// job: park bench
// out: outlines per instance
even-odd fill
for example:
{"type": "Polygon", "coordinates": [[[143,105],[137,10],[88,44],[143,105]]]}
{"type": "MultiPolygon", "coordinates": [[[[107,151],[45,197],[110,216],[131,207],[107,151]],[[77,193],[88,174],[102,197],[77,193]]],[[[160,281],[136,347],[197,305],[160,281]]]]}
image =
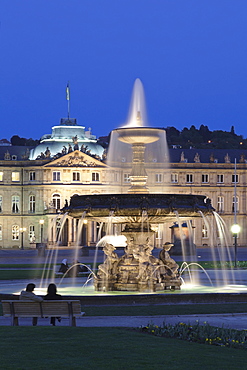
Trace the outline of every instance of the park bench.
{"type": "Polygon", "coordinates": [[[11,318],[11,326],[19,326],[19,318],[27,318],[31,317],[46,318],[54,317],[69,318],[69,326],[76,326],[76,318],[85,315],[85,313],[81,311],[81,305],[79,300],[45,300],[41,302],[27,301],[23,300],[2,300],[3,316],[11,318]]]}
{"type": "MultiPolygon", "coordinates": [[[[90,275],[91,273],[90,268],[91,270],[91,265],[86,265],[89,269],[85,271],[80,272],[76,274],[76,277],[82,277],[90,275]]],[[[56,271],[56,265],[54,269],[55,277],[61,277],[59,278],[63,277],[64,273],[56,271]]],[[[67,275],[64,276],[69,277],[71,276],[67,274],[67,275]]]]}

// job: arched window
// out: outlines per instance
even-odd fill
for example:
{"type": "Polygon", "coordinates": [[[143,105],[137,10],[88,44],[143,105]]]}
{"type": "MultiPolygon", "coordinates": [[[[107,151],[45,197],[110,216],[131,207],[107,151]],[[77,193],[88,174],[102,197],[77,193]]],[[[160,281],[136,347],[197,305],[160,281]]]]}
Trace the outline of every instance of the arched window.
{"type": "Polygon", "coordinates": [[[223,196],[218,196],[217,199],[217,212],[223,212],[224,210],[224,200],[223,196]]]}
{"type": "Polygon", "coordinates": [[[12,240],[19,240],[19,232],[20,234],[19,226],[17,225],[13,225],[12,228],[12,240]]]}
{"type": "Polygon", "coordinates": [[[239,198],[238,196],[234,197],[236,196],[233,196],[232,208],[232,212],[239,212],[239,198]]]}
{"type": "Polygon", "coordinates": [[[15,195],[13,196],[12,197],[12,213],[19,213],[20,206],[19,205],[20,201],[19,196],[15,195]]]}
{"type": "Polygon", "coordinates": [[[29,211],[30,213],[34,213],[35,211],[35,197],[34,195],[30,195],[29,198],[29,211]]]}
{"type": "Polygon", "coordinates": [[[54,194],[53,194],[52,198],[52,202],[53,206],[56,210],[60,210],[61,206],[61,198],[60,194],[56,193],[54,194]]]}
{"type": "Polygon", "coordinates": [[[29,228],[29,237],[30,243],[34,243],[35,241],[35,227],[34,225],[30,225],[29,228]]]}
{"type": "Polygon", "coordinates": [[[202,238],[207,238],[208,236],[208,232],[207,227],[204,223],[202,226],[202,238]]]}

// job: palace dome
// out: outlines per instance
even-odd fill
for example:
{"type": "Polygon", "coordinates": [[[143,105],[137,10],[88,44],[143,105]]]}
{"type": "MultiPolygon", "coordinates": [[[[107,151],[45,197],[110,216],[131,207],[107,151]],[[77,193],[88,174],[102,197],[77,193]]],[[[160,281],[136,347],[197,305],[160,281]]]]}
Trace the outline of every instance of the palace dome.
{"type": "Polygon", "coordinates": [[[29,160],[43,159],[49,157],[53,157],[60,154],[65,154],[74,150],[80,150],[88,153],[89,154],[98,156],[101,158],[104,151],[104,148],[100,145],[97,142],[96,136],[91,134],[91,129],[85,132],[85,127],[77,125],[76,119],[71,118],[69,119],[61,119],[60,125],[54,126],[52,128],[52,133],[44,135],[41,138],[40,144],[30,151],[29,160]]]}

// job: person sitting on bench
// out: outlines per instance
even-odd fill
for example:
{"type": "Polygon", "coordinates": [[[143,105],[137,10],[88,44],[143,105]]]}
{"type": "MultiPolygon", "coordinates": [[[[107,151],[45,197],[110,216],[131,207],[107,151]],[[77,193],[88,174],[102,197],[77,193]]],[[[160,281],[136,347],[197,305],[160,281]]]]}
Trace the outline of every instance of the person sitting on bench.
{"type": "MultiPolygon", "coordinates": [[[[33,292],[36,286],[34,283],[30,283],[26,285],[26,290],[21,291],[19,298],[21,300],[29,300],[37,302],[42,302],[43,300],[42,298],[36,295],[33,292]]],[[[33,326],[36,326],[37,324],[38,319],[37,317],[33,317],[32,322],[33,326]]]]}
{"type": "MultiPolygon", "coordinates": [[[[54,283],[50,283],[47,289],[47,293],[44,297],[44,300],[62,300],[62,296],[59,294],[57,294],[57,288],[55,284],[54,283]]],[[[55,326],[55,322],[56,318],[60,323],[61,319],[60,317],[51,317],[50,320],[51,325],[55,326]]]]}

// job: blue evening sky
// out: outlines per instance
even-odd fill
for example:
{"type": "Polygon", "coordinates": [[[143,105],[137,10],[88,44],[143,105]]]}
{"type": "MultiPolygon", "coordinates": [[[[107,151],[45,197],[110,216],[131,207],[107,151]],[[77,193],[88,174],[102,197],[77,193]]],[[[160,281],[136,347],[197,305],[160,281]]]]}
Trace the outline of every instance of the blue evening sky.
{"type": "Polygon", "coordinates": [[[174,126],[179,129],[193,125],[199,128],[201,124],[207,125],[210,130],[230,130],[233,124],[236,133],[247,137],[247,0],[242,0],[1,0],[0,5],[0,110],[1,130],[0,137],[9,139],[14,135],[37,139],[44,134],[51,133],[51,127],[59,123],[61,117],[67,116],[67,102],[65,96],[66,83],[70,80],[71,96],[71,117],[76,117],[79,124],[92,129],[93,134],[99,136],[106,135],[112,130],[125,123],[128,113],[132,89],[136,78],[140,78],[144,84],[149,122],[151,126],[159,127],[174,126]]]}

